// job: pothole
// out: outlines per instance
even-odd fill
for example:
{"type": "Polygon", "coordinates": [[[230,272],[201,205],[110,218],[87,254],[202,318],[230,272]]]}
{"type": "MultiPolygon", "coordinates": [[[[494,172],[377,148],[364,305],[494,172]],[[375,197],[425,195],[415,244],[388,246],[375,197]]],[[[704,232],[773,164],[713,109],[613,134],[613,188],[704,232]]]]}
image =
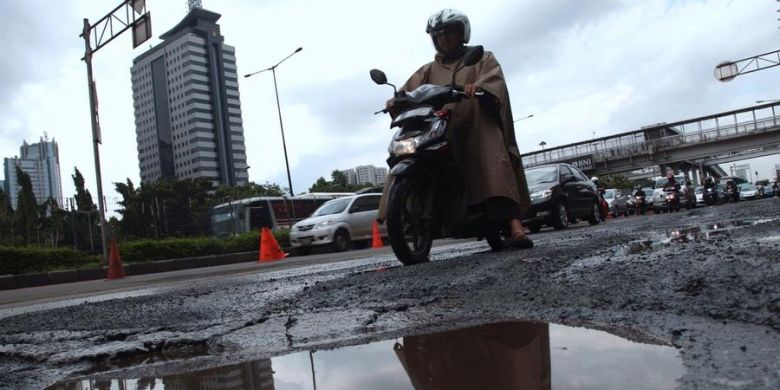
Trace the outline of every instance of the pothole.
{"type": "Polygon", "coordinates": [[[742,219],[738,220],[721,221],[704,224],[698,226],[677,228],[667,232],[665,239],[660,240],[660,244],[673,243],[675,242],[680,243],[702,241],[718,240],[727,237],[730,233],[736,229],[742,228],[772,221],[772,219],[742,219]]]}
{"type": "Polygon", "coordinates": [[[396,389],[570,388],[572,383],[588,383],[591,388],[621,388],[644,389],[673,388],[683,373],[682,359],[678,351],[670,346],[637,343],[602,331],[536,322],[518,321],[484,325],[444,332],[411,336],[330,350],[316,350],[191,372],[183,372],[161,377],[149,376],[140,378],[86,379],[55,384],[48,389],[74,388],[155,389],[213,388],[209,384],[230,383],[230,389],[297,389],[306,388],[339,389],[388,388],[396,389]],[[646,378],[639,383],[635,378],[646,378]]]}

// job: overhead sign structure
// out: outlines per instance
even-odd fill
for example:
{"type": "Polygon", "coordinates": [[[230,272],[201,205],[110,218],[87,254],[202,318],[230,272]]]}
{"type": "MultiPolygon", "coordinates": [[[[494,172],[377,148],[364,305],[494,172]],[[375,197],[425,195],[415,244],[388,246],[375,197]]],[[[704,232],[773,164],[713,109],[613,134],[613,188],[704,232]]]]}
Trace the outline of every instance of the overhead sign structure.
{"type": "Polygon", "coordinates": [[[724,61],[716,66],[714,74],[716,79],[723,82],[731,81],[737,76],[746,74],[780,65],[780,50],[766,53],[734,61],[724,61]]]}
{"type": "Polygon", "coordinates": [[[144,15],[137,19],[133,25],[133,48],[136,48],[144,42],[151,38],[152,33],[151,26],[151,16],[147,11],[144,15]]]}
{"type": "Polygon", "coordinates": [[[736,77],[738,73],[738,69],[736,64],[728,61],[724,61],[719,64],[715,69],[715,78],[721,82],[725,82],[730,81],[736,77]]]}
{"type": "Polygon", "coordinates": [[[95,52],[129,29],[133,28],[133,44],[135,48],[151,37],[151,21],[150,14],[146,10],[146,0],[125,0],[93,25],[90,24],[88,19],[83,19],[83,28],[81,36],[85,43],[85,53],[83,59],[87,66],[87,76],[90,105],[91,124],[93,136],[93,146],[98,197],[98,205],[100,219],[103,259],[104,265],[108,258],[108,227],[105,217],[105,203],[103,193],[99,149],[98,145],[103,142],[99,122],[97,93],[93,76],[92,63],[92,57],[95,52]]]}

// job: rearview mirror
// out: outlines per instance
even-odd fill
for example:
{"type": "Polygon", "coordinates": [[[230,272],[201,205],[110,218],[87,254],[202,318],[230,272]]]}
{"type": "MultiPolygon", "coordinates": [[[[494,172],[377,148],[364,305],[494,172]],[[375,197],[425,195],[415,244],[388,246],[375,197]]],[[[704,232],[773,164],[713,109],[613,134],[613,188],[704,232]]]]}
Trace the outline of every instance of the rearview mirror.
{"type": "Polygon", "coordinates": [[[370,69],[370,76],[371,78],[376,84],[381,85],[387,84],[387,79],[385,73],[380,70],[376,69],[372,69],[371,71],[370,69]]]}
{"type": "Polygon", "coordinates": [[[484,54],[484,48],[480,45],[476,45],[478,46],[469,47],[464,57],[464,66],[470,66],[474,65],[479,62],[482,58],[484,54]]]}

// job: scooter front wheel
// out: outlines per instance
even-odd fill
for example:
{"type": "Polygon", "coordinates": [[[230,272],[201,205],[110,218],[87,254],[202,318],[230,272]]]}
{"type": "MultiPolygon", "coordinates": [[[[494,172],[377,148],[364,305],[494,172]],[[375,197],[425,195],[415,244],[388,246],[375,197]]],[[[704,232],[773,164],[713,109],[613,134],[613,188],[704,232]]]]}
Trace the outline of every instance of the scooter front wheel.
{"type": "Polygon", "coordinates": [[[401,177],[395,179],[389,191],[386,222],[390,244],[397,258],[405,265],[412,265],[429,261],[429,255],[433,239],[432,229],[433,207],[433,190],[431,186],[421,180],[401,177]]]}

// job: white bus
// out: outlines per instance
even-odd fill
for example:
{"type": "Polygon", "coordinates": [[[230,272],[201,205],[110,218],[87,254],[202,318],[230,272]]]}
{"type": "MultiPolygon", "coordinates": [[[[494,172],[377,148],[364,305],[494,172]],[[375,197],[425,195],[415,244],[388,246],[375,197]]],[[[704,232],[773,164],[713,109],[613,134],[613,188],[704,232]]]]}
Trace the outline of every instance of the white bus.
{"type": "Polygon", "coordinates": [[[321,205],[329,200],[341,197],[354,195],[354,193],[308,193],[292,197],[255,197],[242,199],[221,204],[214,207],[211,213],[211,224],[212,234],[217,237],[223,237],[258,230],[264,226],[271,229],[288,228],[293,224],[308,217],[321,205]]]}

